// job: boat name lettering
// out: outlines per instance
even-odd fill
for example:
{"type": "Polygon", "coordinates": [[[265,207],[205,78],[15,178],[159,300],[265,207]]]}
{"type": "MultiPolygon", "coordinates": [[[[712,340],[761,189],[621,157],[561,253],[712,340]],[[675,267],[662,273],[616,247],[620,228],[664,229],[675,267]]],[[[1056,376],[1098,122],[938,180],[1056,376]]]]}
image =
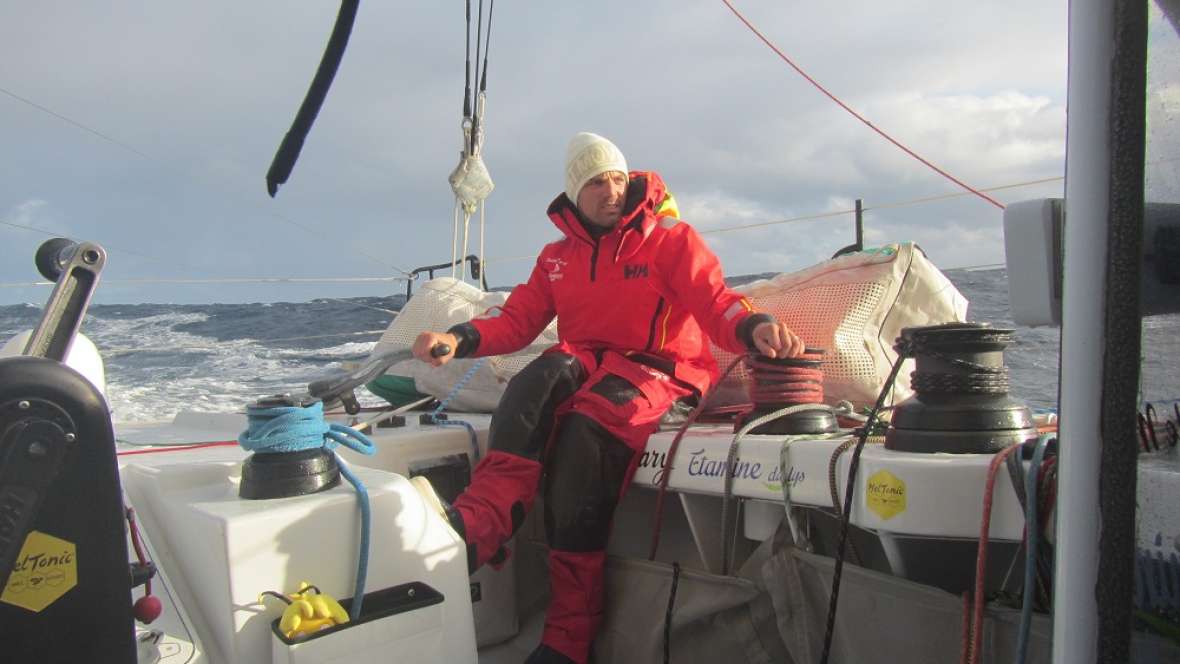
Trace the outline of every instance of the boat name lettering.
{"type": "MultiPolygon", "coordinates": [[[[804,471],[793,466],[787,468],[785,479],[787,484],[793,487],[797,486],[805,479],[806,475],[804,471]]],[[[779,466],[774,466],[773,465],[765,480],[771,483],[778,483],[783,481],[784,477],[779,466]]]]}
{"type": "Polygon", "coordinates": [[[735,458],[731,468],[728,461],[708,458],[703,449],[691,453],[688,470],[690,476],[721,477],[727,474],[736,479],[760,479],[763,469],[762,463],[742,461],[739,456],[735,458]]]}
{"type": "Polygon", "coordinates": [[[654,468],[658,469],[653,476],[652,480],[653,484],[661,484],[663,475],[668,469],[666,468],[667,452],[644,451],[641,456],[638,466],[640,468],[654,468]]]}
{"type": "MultiPolygon", "coordinates": [[[[726,460],[711,458],[703,448],[689,453],[688,472],[689,477],[723,477],[727,474],[736,479],[760,480],[765,474],[765,481],[775,483],[781,482],[785,479],[779,465],[770,465],[769,470],[759,461],[744,461],[739,457],[735,458],[732,469],[726,460]]],[[[642,453],[638,465],[639,469],[656,469],[651,482],[661,484],[663,476],[669,469],[667,451],[653,451],[649,450],[642,453]]],[[[795,487],[806,479],[806,473],[802,470],[790,465],[786,470],[785,481],[795,487]]]]}

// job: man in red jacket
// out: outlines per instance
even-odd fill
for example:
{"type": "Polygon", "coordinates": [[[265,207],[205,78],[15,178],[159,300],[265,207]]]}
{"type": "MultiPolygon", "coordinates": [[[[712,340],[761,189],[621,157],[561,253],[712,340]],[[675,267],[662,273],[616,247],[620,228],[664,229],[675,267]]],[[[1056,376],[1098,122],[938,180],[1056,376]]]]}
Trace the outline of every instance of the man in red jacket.
{"type": "Polygon", "coordinates": [[[566,188],[549,206],[548,215],[565,237],[543,247],[527,283],[516,287],[504,305],[443,333],[423,332],[412,348],[417,357],[437,366],[452,358],[510,353],[529,345],[556,315],[559,341],[510,380],[490,427],[488,454],[475,469],[471,484],[448,510],[448,517],[467,543],[470,569],[504,561],[503,545],[522,524],[539,488],[543,489],[552,596],[541,644],[526,662],[585,662],[601,618],[605,550],[615,507],[627,488],[647,440],[673,401],[700,397],[719,373],[709,350],[709,340],[734,353],[757,351],[774,358],[801,354],[805,344],[783,324],[754,309],[744,297],[726,288],[718,260],[691,226],[660,211],[669,194],[655,172],[628,171],[624,156],[613,143],[593,133],[579,133],[570,141],[566,161],[566,188]],[[452,352],[436,359],[430,351],[442,343],[452,352]]]}

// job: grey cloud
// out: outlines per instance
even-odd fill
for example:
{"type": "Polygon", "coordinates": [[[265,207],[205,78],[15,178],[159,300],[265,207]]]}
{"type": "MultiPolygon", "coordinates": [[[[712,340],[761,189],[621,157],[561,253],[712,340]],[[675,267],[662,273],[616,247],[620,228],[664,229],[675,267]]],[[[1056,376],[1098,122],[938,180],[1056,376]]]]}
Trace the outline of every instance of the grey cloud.
{"type": "MultiPolygon", "coordinates": [[[[6,177],[0,180],[0,211],[35,197],[48,201],[60,226],[135,253],[111,251],[110,279],[226,275],[372,276],[449,258],[453,201],[445,178],[457,161],[463,77],[462,3],[364,3],[340,72],[292,177],[274,201],[265,196],[262,176],[307,87],[335,18],[336,3],[237,2],[96,4],[60,1],[7,4],[0,12],[3,24],[21,26],[0,48],[10,67],[0,85],[152,157],[147,159],[2,95],[6,177]]],[[[492,36],[485,159],[497,186],[488,203],[488,257],[530,254],[555,235],[542,210],[559,189],[564,144],[573,131],[594,130],[616,139],[636,167],[660,170],[682,200],[731,201],[735,208],[711,208],[709,223],[744,223],[755,213],[773,219],[831,209],[833,198],[888,202],[953,191],[954,187],[895,151],[800,79],[719,3],[617,1],[602,3],[498,3],[492,36]]],[[[1064,136],[1064,7],[1007,0],[985,6],[913,0],[889,3],[852,2],[772,4],[736,3],[768,36],[831,89],[882,126],[926,143],[926,155],[982,185],[1061,174],[1052,152],[1064,136]],[[990,99],[1005,91],[1048,101],[1049,112],[1027,114],[989,135],[976,125],[957,132],[952,121],[926,130],[907,121],[919,113],[891,101],[910,95],[922,104],[959,95],[990,99]],[[994,146],[972,157],[987,136],[994,146]]],[[[827,223],[713,237],[729,273],[797,269],[843,245],[849,224],[827,223]]],[[[312,290],[278,292],[266,289],[112,288],[115,299],[301,299],[312,290]]],[[[911,208],[893,230],[940,243],[947,210],[911,208]]],[[[970,227],[996,223],[995,209],[978,201],[956,199],[954,211],[970,227]]],[[[30,257],[44,236],[4,226],[6,252],[30,257]]],[[[495,286],[524,279],[529,260],[490,268],[495,286]]],[[[29,279],[24,259],[2,262],[0,283],[29,279]]],[[[979,123],[1001,122],[999,114],[940,109],[946,114],[979,123]]],[[[33,295],[0,289],[0,301],[37,301],[33,295]]],[[[880,213],[875,222],[887,226],[898,216],[880,213]]]]}

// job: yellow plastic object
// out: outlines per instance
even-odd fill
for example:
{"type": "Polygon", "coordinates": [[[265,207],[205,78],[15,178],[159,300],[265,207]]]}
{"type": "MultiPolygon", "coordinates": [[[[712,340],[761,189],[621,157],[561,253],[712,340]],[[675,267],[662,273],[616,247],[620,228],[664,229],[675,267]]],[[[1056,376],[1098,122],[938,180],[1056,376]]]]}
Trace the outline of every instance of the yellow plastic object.
{"type": "Polygon", "coordinates": [[[349,622],[349,615],[334,598],[319,591],[317,587],[304,581],[297,592],[282,596],[277,593],[263,593],[282,597],[288,604],[279,622],[279,630],[290,640],[297,640],[325,629],[349,622]]]}

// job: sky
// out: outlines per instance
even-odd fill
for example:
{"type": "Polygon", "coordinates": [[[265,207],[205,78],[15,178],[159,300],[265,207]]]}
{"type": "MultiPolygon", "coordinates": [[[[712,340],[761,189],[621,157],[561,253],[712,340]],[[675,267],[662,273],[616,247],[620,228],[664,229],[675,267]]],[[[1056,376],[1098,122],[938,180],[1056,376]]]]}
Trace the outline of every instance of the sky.
{"type": "MultiPolygon", "coordinates": [[[[162,3],[48,0],[0,6],[0,304],[44,303],[50,293],[33,266],[35,248],[54,235],[99,243],[109,253],[95,303],[173,303],[290,301],[403,292],[405,271],[451,259],[455,199],[446,178],[460,160],[465,31],[463,2],[362,2],[347,52],[291,177],[273,200],[266,194],[265,174],[315,72],[340,4],[326,0],[162,3]]],[[[942,269],[1003,263],[1002,211],[934,172],[875,133],[809,84],[751,32],[721,0],[610,0],[588,3],[499,1],[492,20],[483,155],[496,187],[486,201],[484,251],[489,286],[510,286],[526,279],[537,251],[560,235],[543,211],[563,187],[564,148],[574,132],[593,130],[618,144],[632,168],[660,172],[679,202],[682,218],[703,233],[729,275],[798,270],[823,260],[854,240],[851,212],[857,198],[864,200],[866,245],[913,240],[942,269]]],[[[1001,203],[1062,195],[1065,149],[1066,1],[994,0],[986,3],[930,0],[795,2],[731,1],[775,45],[834,95],[911,150],[973,187],[987,189],[1001,203]]],[[[479,215],[472,219],[469,253],[479,252],[479,215]]]]}

